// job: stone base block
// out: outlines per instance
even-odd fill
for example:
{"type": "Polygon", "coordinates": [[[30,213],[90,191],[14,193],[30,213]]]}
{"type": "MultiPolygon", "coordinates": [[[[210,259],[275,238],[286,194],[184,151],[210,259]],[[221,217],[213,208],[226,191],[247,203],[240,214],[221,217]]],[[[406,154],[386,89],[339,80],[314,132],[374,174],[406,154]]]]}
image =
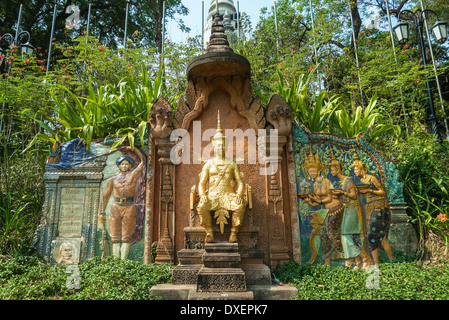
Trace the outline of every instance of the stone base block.
{"type": "Polygon", "coordinates": [[[225,243],[207,243],[205,246],[205,252],[202,257],[203,263],[206,268],[239,268],[241,260],[237,243],[231,243],[227,242],[225,243]]]}
{"type": "Polygon", "coordinates": [[[270,285],[272,281],[271,280],[271,275],[269,267],[265,265],[261,264],[242,264],[242,269],[244,272],[246,277],[246,281],[247,285],[270,285]]]}
{"type": "Polygon", "coordinates": [[[262,249],[252,248],[254,249],[246,249],[242,250],[241,257],[241,267],[245,273],[246,277],[247,285],[271,285],[271,273],[269,267],[263,263],[263,261],[265,254],[262,249]]]}
{"type": "Polygon", "coordinates": [[[151,296],[156,297],[160,297],[166,300],[188,300],[189,294],[196,291],[196,285],[184,285],[180,284],[176,285],[171,283],[165,284],[159,284],[151,288],[149,292],[151,296]]]}
{"type": "Polygon", "coordinates": [[[288,285],[281,286],[279,285],[248,285],[248,291],[251,291],[254,295],[254,300],[290,300],[298,295],[298,289],[292,286],[288,285]]]}
{"type": "Polygon", "coordinates": [[[178,252],[178,257],[179,263],[174,269],[172,275],[172,284],[196,284],[197,280],[197,274],[203,265],[202,258],[205,250],[197,249],[183,249],[178,252]]]}
{"type": "Polygon", "coordinates": [[[243,292],[196,292],[194,291],[189,294],[188,299],[189,300],[254,300],[254,296],[253,292],[249,291],[243,292]]]}
{"type": "Polygon", "coordinates": [[[246,291],[246,283],[245,274],[241,268],[211,268],[203,267],[198,271],[197,286],[197,291],[202,292],[241,292],[246,291]]]}
{"type": "Polygon", "coordinates": [[[289,300],[298,295],[298,290],[294,287],[287,285],[283,286],[275,285],[248,285],[247,292],[215,292],[201,293],[196,291],[196,285],[184,285],[164,284],[160,284],[150,288],[150,293],[152,296],[161,297],[165,300],[224,300],[231,299],[235,300],[239,299],[252,300],[289,300]]]}
{"type": "Polygon", "coordinates": [[[172,283],[177,285],[184,284],[196,284],[197,282],[197,275],[199,271],[203,266],[202,264],[195,265],[191,264],[193,265],[179,265],[175,267],[172,273],[172,283]]]}

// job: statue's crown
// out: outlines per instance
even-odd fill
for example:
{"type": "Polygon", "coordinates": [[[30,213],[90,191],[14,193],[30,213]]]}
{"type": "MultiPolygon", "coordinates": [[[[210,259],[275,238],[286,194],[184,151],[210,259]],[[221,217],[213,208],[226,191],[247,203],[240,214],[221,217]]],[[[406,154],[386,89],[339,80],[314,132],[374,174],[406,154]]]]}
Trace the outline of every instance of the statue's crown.
{"type": "Polygon", "coordinates": [[[315,168],[319,170],[320,172],[324,167],[322,163],[321,163],[318,150],[317,149],[316,156],[313,153],[312,149],[311,149],[309,154],[306,156],[304,161],[305,163],[305,169],[307,170],[311,168],[315,168]]]}
{"type": "Polygon", "coordinates": [[[216,133],[213,138],[213,142],[214,141],[222,140],[224,142],[226,139],[225,135],[224,135],[221,127],[220,114],[218,109],[217,116],[217,128],[216,133]]]}

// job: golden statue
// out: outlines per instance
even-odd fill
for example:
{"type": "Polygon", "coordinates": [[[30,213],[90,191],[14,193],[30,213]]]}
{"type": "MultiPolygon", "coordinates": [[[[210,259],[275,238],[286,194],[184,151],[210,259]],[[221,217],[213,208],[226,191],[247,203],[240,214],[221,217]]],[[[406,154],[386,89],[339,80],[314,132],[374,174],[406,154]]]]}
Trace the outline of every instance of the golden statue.
{"type": "Polygon", "coordinates": [[[221,129],[220,117],[218,111],[217,122],[217,129],[212,141],[214,149],[214,157],[206,162],[200,174],[200,181],[198,186],[199,202],[196,209],[200,218],[200,223],[206,231],[205,243],[214,242],[211,211],[215,211],[214,218],[217,218],[217,224],[220,224],[221,234],[224,230],[224,224],[227,224],[230,212],[232,212],[232,224],[229,242],[237,242],[237,238],[238,230],[242,223],[246,208],[247,202],[244,197],[244,185],[239,167],[232,159],[226,159],[225,155],[226,145],[226,138],[221,129]]]}

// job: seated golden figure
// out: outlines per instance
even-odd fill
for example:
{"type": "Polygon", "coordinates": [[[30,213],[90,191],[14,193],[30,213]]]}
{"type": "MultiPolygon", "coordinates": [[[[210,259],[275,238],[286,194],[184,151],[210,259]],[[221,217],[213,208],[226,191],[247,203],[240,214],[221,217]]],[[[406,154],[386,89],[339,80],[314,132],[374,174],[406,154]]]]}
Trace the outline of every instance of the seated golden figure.
{"type": "MultiPolygon", "coordinates": [[[[245,188],[239,167],[234,160],[225,158],[226,142],[226,137],[222,132],[219,114],[218,112],[218,121],[217,131],[212,140],[214,151],[214,157],[206,162],[200,174],[200,179],[198,187],[198,192],[199,200],[196,209],[200,219],[200,223],[206,230],[205,243],[214,242],[214,235],[212,225],[212,217],[211,212],[215,212],[216,223],[220,225],[220,230],[223,234],[224,226],[232,211],[232,221],[231,232],[229,238],[229,242],[237,242],[237,236],[239,228],[242,224],[248,201],[244,198],[250,198],[248,195],[244,196],[245,188]]],[[[192,191],[191,208],[193,208],[195,201],[196,190],[193,187],[192,191]]],[[[250,189],[248,185],[246,192],[250,189]]]]}

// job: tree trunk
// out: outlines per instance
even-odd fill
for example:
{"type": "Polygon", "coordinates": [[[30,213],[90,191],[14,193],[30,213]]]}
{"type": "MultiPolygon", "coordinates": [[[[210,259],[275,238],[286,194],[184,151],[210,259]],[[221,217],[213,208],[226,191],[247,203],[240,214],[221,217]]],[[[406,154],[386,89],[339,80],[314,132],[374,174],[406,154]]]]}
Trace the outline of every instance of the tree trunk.
{"type": "Polygon", "coordinates": [[[155,24],[155,29],[154,40],[156,44],[159,51],[160,52],[162,52],[163,40],[162,30],[163,18],[163,0],[155,0],[153,1],[155,10],[154,12],[155,24]]]}
{"type": "MultiPolygon", "coordinates": [[[[359,33],[361,28],[362,22],[361,18],[359,13],[357,0],[350,0],[350,4],[351,10],[350,8],[353,24],[353,28],[354,36],[355,40],[358,40],[359,33]]],[[[352,41],[351,44],[351,48],[355,47],[354,46],[354,41],[352,41]]]]}

